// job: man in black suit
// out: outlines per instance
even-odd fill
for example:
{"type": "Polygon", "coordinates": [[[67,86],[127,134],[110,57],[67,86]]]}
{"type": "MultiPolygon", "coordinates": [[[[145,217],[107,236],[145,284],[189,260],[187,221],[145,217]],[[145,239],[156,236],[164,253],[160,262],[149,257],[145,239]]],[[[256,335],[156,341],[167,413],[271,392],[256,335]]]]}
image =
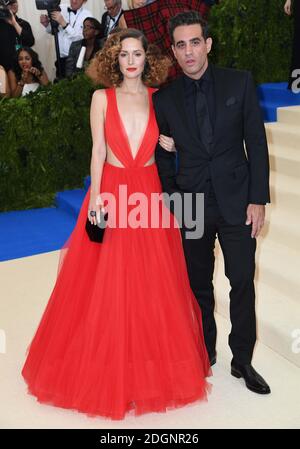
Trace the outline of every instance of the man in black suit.
{"type": "Polygon", "coordinates": [[[106,12],[103,15],[101,20],[101,24],[103,28],[104,32],[104,37],[106,38],[110,33],[113,29],[117,28],[121,17],[123,13],[122,4],[122,0],[104,0],[106,12]]]}
{"type": "Polygon", "coordinates": [[[251,364],[256,337],[255,296],[254,285],[256,238],[264,224],[265,204],[270,202],[269,187],[269,161],[265,130],[253,80],[249,72],[215,67],[207,61],[212,45],[206,23],[196,11],[189,11],[177,15],[170,20],[170,31],[174,54],[184,74],[168,86],[152,95],[160,132],[174,139],[177,152],[177,165],[175,152],[168,152],[158,144],[156,151],[156,159],[164,193],[171,194],[178,191],[183,198],[183,193],[204,193],[204,233],[201,239],[188,239],[184,226],[182,230],[183,242],[191,286],[202,310],[203,325],[206,344],[212,366],[216,361],[216,325],[214,317],[215,302],[213,292],[214,248],[216,236],[220,242],[225,262],[225,273],[231,283],[230,302],[230,314],[232,326],[229,342],[233,355],[231,366],[231,374],[238,378],[243,377],[249,390],[262,394],[270,394],[270,388],[264,380],[254,369],[251,364]]]}

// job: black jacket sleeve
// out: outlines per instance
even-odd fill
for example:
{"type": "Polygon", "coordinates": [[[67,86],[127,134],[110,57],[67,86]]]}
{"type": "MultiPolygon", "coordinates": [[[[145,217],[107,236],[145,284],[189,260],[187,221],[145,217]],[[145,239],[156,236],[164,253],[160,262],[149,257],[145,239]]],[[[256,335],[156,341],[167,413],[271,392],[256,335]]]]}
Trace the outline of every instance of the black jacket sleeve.
{"type": "Polygon", "coordinates": [[[80,52],[82,45],[82,41],[74,41],[76,42],[72,42],[66,62],[65,71],[66,77],[70,77],[76,73],[76,65],[80,52]]]}
{"type": "Polygon", "coordinates": [[[255,83],[250,72],[247,72],[247,76],[244,101],[244,138],[249,164],[250,175],[249,198],[249,203],[254,204],[265,204],[270,202],[269,175],[269,161],[267,141],[262,114],[257,95],[255,83]]]}
{"type": "Polygon", "coordinates": [[[30,24],[26,21],[22,19],[18,18],[17,17],[18,24],[22,27],[22,31],[20,37],[21,42],[23,46],[31,47],[34,45],[35,41],[30,24]]]}
{"type": "MultiPolygon", "coordinates": [[[[172,193],[180,191],[176,184],[176,152],[169,152],[163,149],[158,143],[156,147],[155,154],[156,163],[158,168],[159,175],[161,180],[163,191],[171,195],[172,193]]],[[[160,134],[163,134],[167,136],[171,136],[169,126],[159,102],[158,92],[153,95],[153,104],[159,129],[160,134]]]]}

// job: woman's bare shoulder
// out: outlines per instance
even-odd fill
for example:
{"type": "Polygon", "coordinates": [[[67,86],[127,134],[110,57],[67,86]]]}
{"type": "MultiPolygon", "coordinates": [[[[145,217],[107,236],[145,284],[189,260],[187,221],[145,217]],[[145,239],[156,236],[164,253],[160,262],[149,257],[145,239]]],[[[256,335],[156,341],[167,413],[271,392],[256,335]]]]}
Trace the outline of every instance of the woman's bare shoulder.
{"type": "Polygon", "coordinates": [[[93,104],[99,108],[103,108],[106,107],[107,102],[107,98],[106,89],[97,89],[93,94],[92,100],[92,104],[93,104]]]}

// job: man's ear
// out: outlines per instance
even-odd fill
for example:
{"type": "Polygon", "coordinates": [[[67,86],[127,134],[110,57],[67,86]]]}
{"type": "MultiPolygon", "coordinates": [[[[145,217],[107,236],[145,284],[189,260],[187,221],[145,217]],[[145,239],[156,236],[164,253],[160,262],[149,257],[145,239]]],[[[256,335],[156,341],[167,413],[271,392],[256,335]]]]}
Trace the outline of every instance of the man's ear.
{"type": "Polygon", "coordinates": [[[212,48],[213,41],[212,38],[211,39],[210,37],[206,39],[207,54],[208,52],[209,54],[212,48]]]}
{"type": "Polygon", "coordinates": [[[173,46],[173,43],[171,47],[175,58],[177,59],[176,56],[176,50],[174,44],[173,46]]]}

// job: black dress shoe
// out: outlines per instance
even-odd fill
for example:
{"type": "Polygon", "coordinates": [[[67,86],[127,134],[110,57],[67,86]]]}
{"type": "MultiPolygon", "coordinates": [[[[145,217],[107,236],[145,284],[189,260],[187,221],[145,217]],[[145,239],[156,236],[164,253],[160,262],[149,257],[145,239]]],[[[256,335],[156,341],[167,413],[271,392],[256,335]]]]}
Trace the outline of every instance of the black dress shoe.
{"type": "Polygon", "coordinates": [[[260,394],[270,394],[271,392],[270,388],[266,382],[254,369],[251,364],[244,365],[238,364],[232,360],[231,367],[231,373],[233,377],[240,378],[244,378],[247,388],[253,392],[260,394]]]}

